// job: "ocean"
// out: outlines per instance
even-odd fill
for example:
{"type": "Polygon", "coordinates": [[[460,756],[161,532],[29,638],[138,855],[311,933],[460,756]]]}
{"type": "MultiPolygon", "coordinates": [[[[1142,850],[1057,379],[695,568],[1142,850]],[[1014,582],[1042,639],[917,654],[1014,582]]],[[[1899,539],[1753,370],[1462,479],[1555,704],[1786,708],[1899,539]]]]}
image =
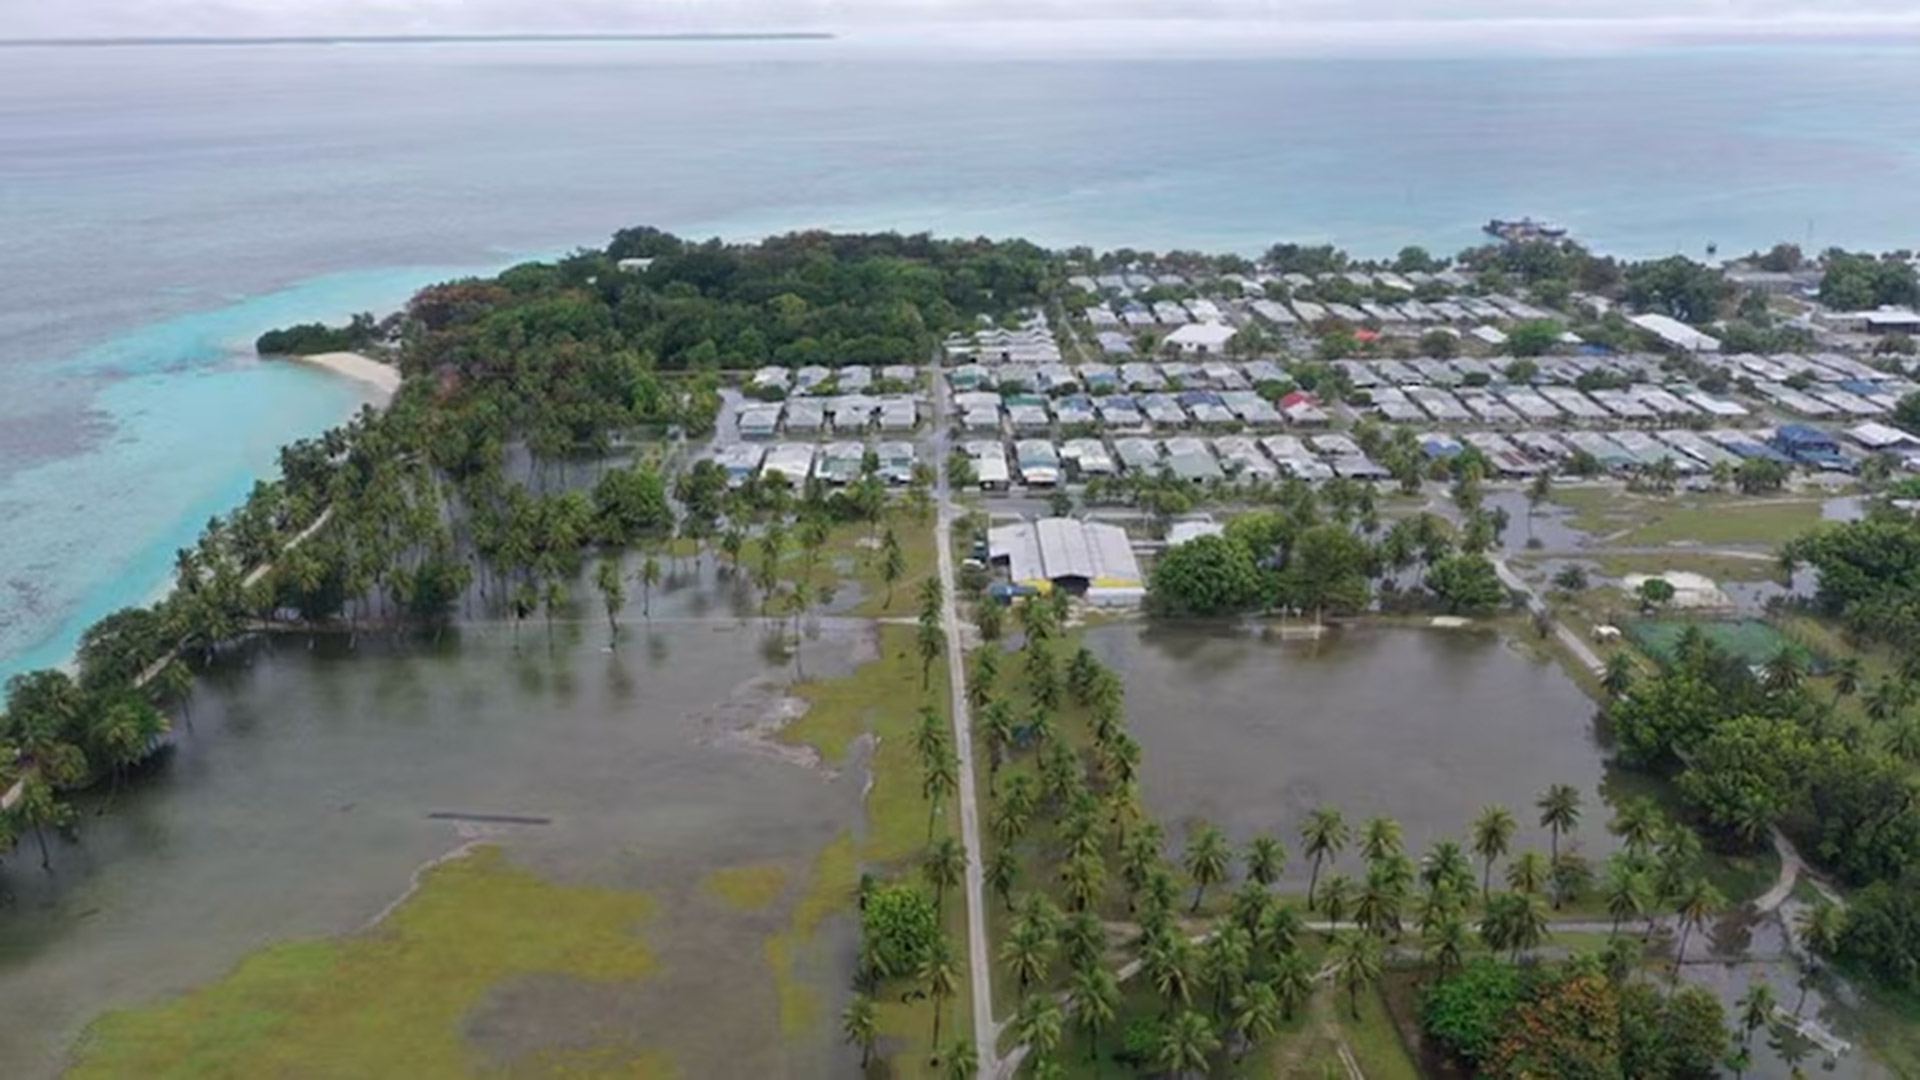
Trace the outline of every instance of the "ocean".
{"type": "Polygon", "coordinates": [[[87,622],[164,588],[173,552],[273,466],[277,446],[340,421],[364,399],[362,389],[317,372],[254,360],[247,343],[267,326],[394,307],[419,285],[593,243],[632,223],[739,238],[804,226],[1027,236],[1045,243],[1257,252],[1276,240],[1329,241],[1372,255],[1417,242],[1446,253],[1476,241],[1486,218],[1529,214],[1565,224],[1596,249],[1628,255],[1741,251],[1786,239],[1813,247],[1920,245],[1920,49],[1856,45],[1620,49],[1593,55],[1465,53],[1375,55],[1350,43],[1333,55],[1162,50],[996,54],[990,29],[961,42],[876,47],[872,41],[13,48],[0,59],[0,675],[64,660],[87,622]]]}

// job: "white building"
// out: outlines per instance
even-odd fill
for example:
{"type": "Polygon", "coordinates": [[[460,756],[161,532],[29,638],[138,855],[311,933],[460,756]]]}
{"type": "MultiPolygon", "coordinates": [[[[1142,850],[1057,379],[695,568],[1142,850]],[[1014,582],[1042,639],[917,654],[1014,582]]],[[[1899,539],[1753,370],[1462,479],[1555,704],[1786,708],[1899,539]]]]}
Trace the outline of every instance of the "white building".
{"type": "Polygon", "coordinates": [[[1198,322],[1184,325],[1167,336],[1165,344],[1190,354],[1217,354],[1222,352],[1237,331],[1232,327],[1220,322],[1198,322]]]}

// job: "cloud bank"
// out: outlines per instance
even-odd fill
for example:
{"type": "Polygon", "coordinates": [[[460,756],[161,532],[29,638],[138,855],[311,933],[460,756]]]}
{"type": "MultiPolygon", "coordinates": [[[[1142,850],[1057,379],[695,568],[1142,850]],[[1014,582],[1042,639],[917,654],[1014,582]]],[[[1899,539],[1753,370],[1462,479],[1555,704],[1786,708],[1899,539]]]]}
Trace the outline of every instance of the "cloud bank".
{"type": "Polygon", "coordinates": [[[1845,31],[1872,22],[1920,20],[1917,0],[1371,0],[1361,13],[1350,0],[376,0],[0,0],[0,37],[40,37],[633,32],[690,30],[829,29],[857,31],[957,22],[1096,22],[1135,20],[1230,21],[1303,28],[1430,22],[1443,27],[1478,20],[1511,20],[1528,25],[1594,21],[1615,25],[1649,19],[1666,26],[1845,31]]]}

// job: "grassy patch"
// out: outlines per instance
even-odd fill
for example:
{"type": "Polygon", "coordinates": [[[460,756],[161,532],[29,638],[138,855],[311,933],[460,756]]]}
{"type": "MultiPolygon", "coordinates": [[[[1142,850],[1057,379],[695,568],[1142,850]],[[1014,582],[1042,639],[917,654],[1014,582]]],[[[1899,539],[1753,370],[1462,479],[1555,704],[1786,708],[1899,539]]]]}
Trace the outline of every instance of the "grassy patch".
{"type": "MultiPolygon", "coordinates": [[[[916,649],[914,627],[884,624],[877,629],[878,656],[844,677],[800,682],[791,691],[810,705],[806,714],[783,729],[781,739],[814,748],[828,762],[841,762],[854,739],[867,731],[883,736],[893,729],[910,736],[922,701],[945,709],[945,659],[935,659],[930,671],[924,671],[916,649]]],[[[909,771],[917,777],[917,764],[910,763],[909,771]]]]}
{"type": "Polygon", "coordinates": [[[1735,499],[1714,499],[1662,505],[1650,515],[1646,523],[1615,539],[1621,546],[1650,546],[1686,542],[1710,545],[1749,545],[1773,548],[1810,530],[1820,522],[1822,505],[1819,501],[1778,500],[1745,502],[1735,499]]]}
{"type": "MultiPolygon", "coordinates": [[[[1858,1007],[1842,1009],[1843,1014],[1856,1025],[1859,1041],[1875,1060],[1895,1076],[1910,1077],[1920,1076],[1920,995],[1895,993],[1883,987],[1865,987],[1862,1001],[1858,1007]]],[[[1864,986],[1865,980],[1855,980],[1856,987],[1864,986]]]]}
{"type": "Polygon", "coordinates": [[[1663,497],[1638,495],[1609,487],[1567,487],[1554,490],[1551,502],[1571,511],[1566,521],[1569,527],[1596,536],[1604,536],[1617,546],[1657,546],[1679,543],[1773,547],[1812,528],[1822,518],[1820,500],[1783,498],[1758,499],[1732,495],[1696,495],[1663,497]]]}
{"type": "Polygon", "coordinates": [[[787,876],[784,868],[776,864],[756,864],[718,870],[709,875],[705,883],[706,889],[728,907],[740,911],[757,911],[770,906],[784,890],[787,876]]]}
{"type": "MultiPolygon", "coordinates": [[[[230,975],[206,987],[153,1005],[105,1015],[91,1027],[77,1049],[74,1077],[471,1076],[487,1066],[461,1039],[460,1021],[494,986],[516,975],[538,972],[605,981],[642,980],[654,970],[655,959],[634,931],[653,911],[652,899],[640,893],[552,884],[509,864],[497,849],[486,847],[427,871],[418,890],[377,928],[341,940],[280,944],[248,956],[230,975]]],[[[658,1055],[625,1047],[608,1049],[578,1075],[664,1075],[669,1065],[658,1055]]]]}

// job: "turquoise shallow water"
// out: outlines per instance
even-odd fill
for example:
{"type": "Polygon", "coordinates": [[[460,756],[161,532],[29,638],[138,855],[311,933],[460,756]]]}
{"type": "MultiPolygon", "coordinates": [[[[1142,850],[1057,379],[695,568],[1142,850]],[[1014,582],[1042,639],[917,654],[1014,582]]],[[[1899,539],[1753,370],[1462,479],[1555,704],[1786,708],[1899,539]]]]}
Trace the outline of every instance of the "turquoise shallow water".
{"type": "Polygon", "coordinates": [[[453,268],[418,268],[325,276],[270,294],[166,320],[111,339],[47,371],[44,379],[89,387],[89,417],[101,434],[76,452],[50,455],[33,464],[0,474],[0,514],[11,523],[0,546],[5,555],[5,600],[0,602],[0,674],[64,662],[83,627],[110,611],[151,599],[170,578],[174,552],[193,541],[208,519],[241,501],[257,477],[271,472],[279,446],[337,423],[372,398],[362,385],[304,365],[254,359],[247,343],[264,327],[310,318],[337,318],[357,310],[390,308],[420,284],[453,275],[453,268]]]}
{"type": "Polygon", "coordinates": [[[1825,46],[1624,52],[1609,56],[1339,57],[996,57],[976,42],[904,55],[868,43],[491,45],[10,50],[0,71],[0,507],[0,674],[62,659],[85,621],[161,586],[172,551],[245,490],[282,442],[339,421],[359,400],[353,386],[244,358],[244,344],[268,325],[389,307],[432,278],[505,264],[515,252],[564,250],[640,222],[735,237],[813,226],[1029,236],[1046,243],[1257,251],[1277,240],[1331,240],[1367,254],[1418,242],[1446,252],[1476,241],[1485,218],[1531,214],[1563,222],[1600,250],[1630,255],[1743,250],[1785,238],[1817,246],[1920,247],[1920,49],[1825,46]]]}

